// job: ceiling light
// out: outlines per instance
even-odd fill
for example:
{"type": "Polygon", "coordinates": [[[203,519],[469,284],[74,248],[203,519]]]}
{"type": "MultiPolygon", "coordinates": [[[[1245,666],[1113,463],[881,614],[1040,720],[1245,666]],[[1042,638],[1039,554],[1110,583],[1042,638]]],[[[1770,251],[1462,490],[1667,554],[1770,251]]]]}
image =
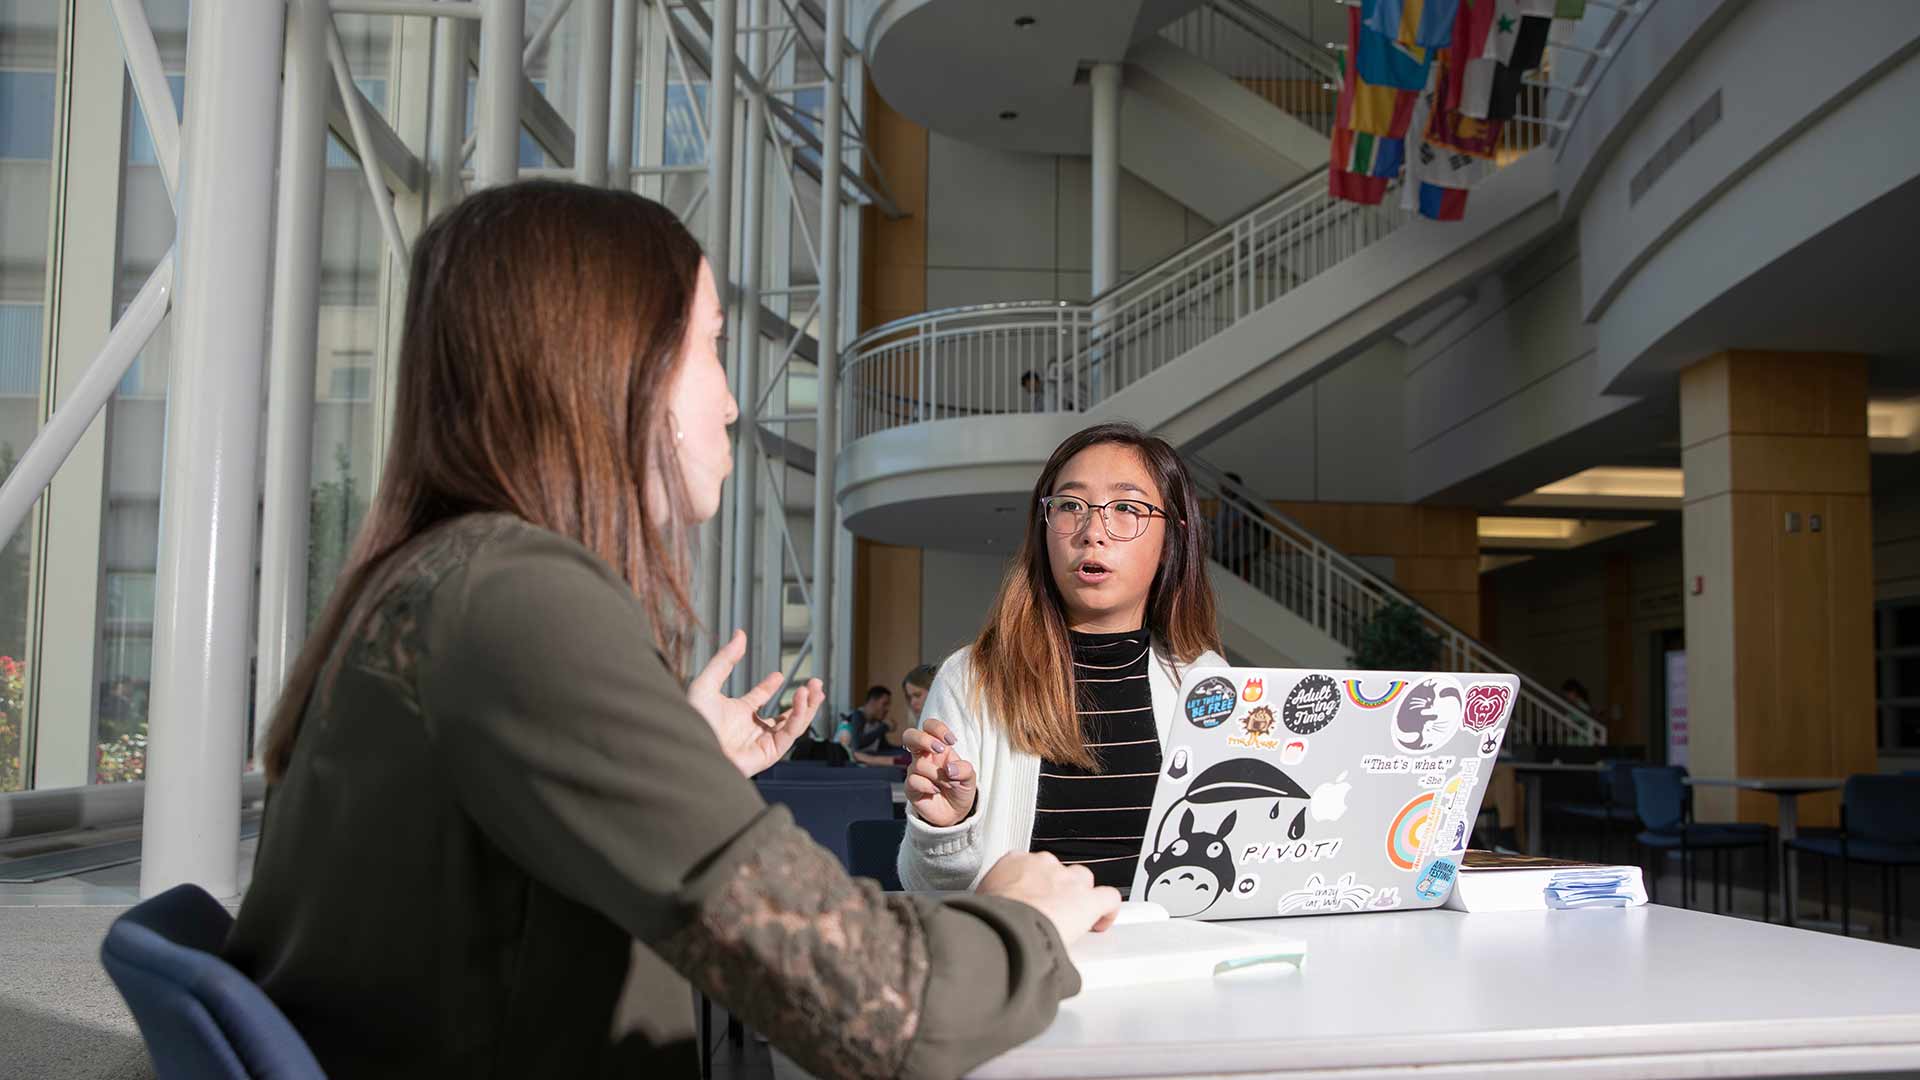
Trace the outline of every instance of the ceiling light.
{"type": "Polygon", "coordinates": [[[1005,121],[1017,119],[1019,115],[1018,112],[1011,110],[1000,111],[998,115],[1001,120],[1005,121]]]}
{"type": "Polygon", "coordinates": [[[1034,25],[1037,21],[1033,16],[1023,15],[1014,19],[1013,24],[1015,27],[1023,29],[1034,25]]]}

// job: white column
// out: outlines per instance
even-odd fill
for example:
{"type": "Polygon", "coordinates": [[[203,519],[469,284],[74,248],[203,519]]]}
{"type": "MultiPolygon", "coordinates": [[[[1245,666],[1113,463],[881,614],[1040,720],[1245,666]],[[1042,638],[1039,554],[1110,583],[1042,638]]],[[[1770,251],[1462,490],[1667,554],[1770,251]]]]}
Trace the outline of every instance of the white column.
{"type": "MultiPolygon", "coordinates": [[[[740,316],[737,338],[737,395],[742,416],[736,427],[732,568],[731,625],[746,629],[753,635],[755,524],[756,493],[763,489],[760,476],[757,403],[761,394],[760,376],[766,349],[762,336],[761,291],[763,276],[765,177],[765,95],[751,95],[746,107],[741,229],[742,233],[740,316]]],[[[757,31],[749,35],[747,55],[749,73],[764,85],[762,75],[765,34],[757,31]]],[[[758,29],[766,24],[767,0],[750,0],[749,24],[758,29]]],[[[762,668],[743,665],[741,688],[767,672],[762,668]]]]}
{"type": "Polygon", "coordinates": [[[636,49],[636,18],[639,0],[613,0],[609,125],[609,168],[608,185],[619,190],[631,190],[632,184],[636,49]]]}
{"type": "Polygon", "coordinates": [[[526,0],[484,0],[476,109],[475,189],[510,183],[517,177],[520,122],[520,92],[524,73],[522,57],[526,0]]]}
{"type": "Polygon", "coordinates": [[[1090,74],[1093,102],[1092,147],[1092,260],[1092,290],[1096,295],[1117,284],[1119,273],[1119,128],[1121,69],[1118,63],[1093,64],[1090,74]]]}
{"type": "Polygon", "coordinates": [[[613,13],[612,0],[577,0],[578,33],[580,60],[574,121],[576,176],[581,183],[597,187],[606,187],[609,173],[609,155],[613,13]]]}
{"type": "Polygon", "coordinates": [[[259,746],[287,673],[303,645],[306,625],[311,459],[318,318],[322,198],[327,140],[329,10],[326,0],[288,0],[275,235],[268,408],[263,502],[254,745],[259,746]]]}
{"type": "MultiPolygon", "coordinates": [[[[843,131],[842,82],[844,74],[845,0],[826,0],[824,117],[819,245],[821,260],[819,280],[818,395],[816,439],[811,598],[813,606],[810,622],[814,636],[814,668],[824,682],[834,678],[835,639],[833,609],[837,528],[834,480],[839,436],[837,418],[837,369],[839,360],[842,152],[843,131]]],[[[851,702],[852,687],[828,683],[826,690],[830,702],[851,702]]]]}
{"type": "Polygon", "coordinates": [[[275,150],[284,5],[244,0],[197,0],[190,14],[187,69],[192,84],[218,91],[189,95],[185,120],[178,225],[174,351],[167,410],[141,888],[145,897],[190,880],[223,898],[237,894],[238,833],[252,592],[252,553],[258,473],[261,358],[266,346],[275,150]]]}
{"type": "MultiPolygon", "coordinates": [[[[117,216],[109,211],[121,198],[121,146],[126,82],[112,15],[106,4],[92,3],[72,8],[67,137],[56,152],[63,155],[55,218],[60,235],[53,282],[60,302],[45,309],[53,363],[42,375],[43,424],[32,445],[71,443],[71,450],[40,473],[24,457],[12,476],[16,485],[32,485],[26,501],[33,504],[41,481],[51,476],[46,498],[30,511],[17,503],[0,510],[0,521],[19,521],[23,512],[38,525],[31,543],[33,582],[28,608],[28,655],[36,752],[30,760],[29,787],[57,788],[92,784],[96,757],[103,582],[102,545],[111,453],[105,416],[81,415],[82,386],[116,323],[117,216]],[[71,432],[66,416],[52,421],[55,410],[72,410],[84,433],[71,432]]],[[[0,522],[0,547],[15,530],[0,522]]]]}
{"type": "Polygon", "coordinates": [[[467,20],[445,18],[433,20],[433,82],[430,125],[431,139],[428,151],[429,183],[428,207],[431,214],[437,215],[458,202],[464,191],[462,177],[468,62],[473,39],[473,27],[467,20]]]}
{"type": "MultiPolygon", "coordinates": [[[[719,290],[723,310],[731,310],[731,249],[736,49],[737,0],[712,0],[712,41],[709,98],[707,199],[705,203],[708,216],[706,254],[719,290]]],[[[730,613],[722,604],[725,587],[727,542],[724,515],[718,512],[701,530],[700,598],[702,619],[713,632],[713,646],[726,639],[733,628],[723,622],[730,613]]],[[[729,376],[738,398],[738,361],[729,376]]]]}

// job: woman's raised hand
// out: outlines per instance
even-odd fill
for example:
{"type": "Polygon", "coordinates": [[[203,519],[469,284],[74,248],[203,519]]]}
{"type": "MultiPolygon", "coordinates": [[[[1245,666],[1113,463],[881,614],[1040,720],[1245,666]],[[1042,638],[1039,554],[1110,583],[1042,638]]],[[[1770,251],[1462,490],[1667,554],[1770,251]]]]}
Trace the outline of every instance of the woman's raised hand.
{"type": "Polygon", "coordinates": [[[936,827],[952,826],[964,820],[973,808],[977,793],[975,768],[961,754],[949,727],[940,720],[928,717],[919,729],[909,729],[903,733],[902,744],[912,754],[906,780],[907,800],[916,816],[936,827]]]}

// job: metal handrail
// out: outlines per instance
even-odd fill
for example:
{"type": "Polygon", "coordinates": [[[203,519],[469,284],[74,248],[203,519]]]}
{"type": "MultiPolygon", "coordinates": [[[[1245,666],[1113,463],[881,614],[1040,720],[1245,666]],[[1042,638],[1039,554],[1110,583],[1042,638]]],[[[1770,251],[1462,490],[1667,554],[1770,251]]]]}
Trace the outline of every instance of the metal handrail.
{"type": "Polygon", "coordinates": [[[1331,134],[1340,74],[1340,63],[1287,26],[1241,0],[1211,0],[1162,28],[1158,35],[1216,69],[1252,93],[1325,136],[1331,134]]]}
{"type": "Polygon", "coordinates": [[[1439,665],[1443,670],[1516,674],[1521,681],[1512,721],[1515,742],[1605,745],[1606,728],[1464,632],[1380,576],[1364,568],[1206,462],[1188,456],[1188,464],[1201,498],[1229,500],[1254,535],[1229,539],[1243,546],[1220,565],[1348,649],[1356,648],[1362,631],[1374,613],[1391,603],[1401,603],[1414,610],[1443,646],[1439,665]]]}

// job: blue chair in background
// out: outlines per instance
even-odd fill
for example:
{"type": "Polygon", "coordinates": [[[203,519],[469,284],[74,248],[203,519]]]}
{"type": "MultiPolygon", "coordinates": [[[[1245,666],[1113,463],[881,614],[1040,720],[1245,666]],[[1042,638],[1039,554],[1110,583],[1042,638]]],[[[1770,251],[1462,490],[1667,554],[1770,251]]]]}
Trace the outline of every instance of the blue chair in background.
{"type": "Polygon", "coordinates": [[[893,812],[891,785],[887,780],[858,778],[842,783],[811,780],[796,782],[755,780],[761,794],[768,803],[786,805],[798,824],[817,842],[834,854],[845,868],[850,865],[847,826],[856,821],[890,818],[893,812]]]}
{"type": "MultiPolygon", "coordinates": [[[[1683,904],[1690,908],[1693,890],[1693,852],[1706,851],[1711,854],[1713,910],[1719,913],[1723,852],[1758,846],[1763,854],[1763,919],[1770,919],[1773,838],[1771,827],[1757,824],[1697,824],[1692,821],[1692,798],[1684,767],[1634,767],[1631,772],[1637,814],[1642,826],[1636,842],[1663,859],[1666,853],[1677,851],[1681,856],[1683,904]]],[[[1656,902],[1660,861],[1656,861],[1648,883],[1650,898],[1656,902]]],[[[1728,905],[1732,905],[1732,883],[1727,881],[1728,905]]]]}
{"type": "Polygon", "coordinates": [[[1843,788],[1840,829],[1836,835],[1799,836],[1788,845],[1792,850],[1821,856],[1823,908],[1828,896],[1826,868],[1828,859],[1839,858],[1841,865],[1843,934],[1850,935],[1850,863],[1857,861],[1882,867],[1883,937],[1897,935],[1901,922],[1901,869],[1920,864],[1920,774],[1908,773],[1899,775],[1862,774],[1849,777],[1843,788]]]}
{"type": "Polygon", "coordinates": [[[854,876],[874,879],[885,891],[904,891],[897,870],[897,855],[905,836],[906,820],[889,817],[881,820],[861,820],[850,823],[848,829],[849,871],[854,876]]]}
{"type": "Polygon", "coordinates": [[[114,921],[101,947],[101,960],[135,1017],[160,1079],[197,1078],[298,1080],[325,1077],[317,1061],[292,1024],[253,982],[219,957],[233,921],[229,912],[198,886],[184,883],[139,904],[114,921]]]}
{"type": "Polygon", "coordinates": [[[1611,860],[1615,834],[1625,834],[1630,840],[1638,819],[1633,773],[1643,762],[1627,760],[1610,760],[1603,763],[1608,767],[1593,778],[1579,777],[1574,779],[1586,781],[1592,801],[1560,803],[1548,803],[1545,809],[1550,812],[1594,823],[1599,827],[1599,859],[1611,860]]]}

